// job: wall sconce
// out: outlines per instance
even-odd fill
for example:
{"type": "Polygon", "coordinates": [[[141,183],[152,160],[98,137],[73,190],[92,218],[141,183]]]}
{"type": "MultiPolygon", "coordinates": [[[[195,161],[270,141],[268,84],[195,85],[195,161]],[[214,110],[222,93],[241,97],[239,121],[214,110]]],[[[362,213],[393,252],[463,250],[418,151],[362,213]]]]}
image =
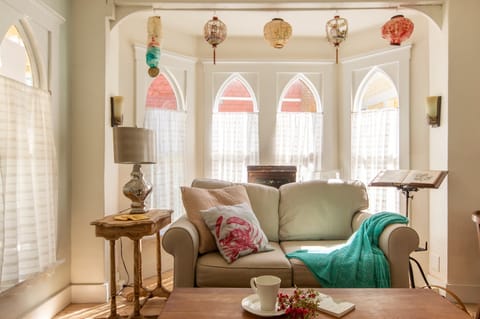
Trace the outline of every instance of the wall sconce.
{"type": "Polygon", "coordinates": [[[121,96],[112,96],[111,98],[110,96],[111,112],[111,126],[113,127],[117,126],[122,125],[123,121],[123,97],[121,96]]]}
{"type": "Polygon", "coordinates": [[[432,127],[438,127],[440,126],[441,106],[441,96],[430,96],[426,98],[426,115],[428,124],[432,127]]]}

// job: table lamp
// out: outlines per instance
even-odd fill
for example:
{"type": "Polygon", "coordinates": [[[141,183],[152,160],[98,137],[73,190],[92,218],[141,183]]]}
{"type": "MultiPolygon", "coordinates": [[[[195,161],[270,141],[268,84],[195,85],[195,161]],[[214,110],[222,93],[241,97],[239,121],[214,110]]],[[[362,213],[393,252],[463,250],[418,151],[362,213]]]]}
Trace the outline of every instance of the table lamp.
{"type": "Polygon", "coordinates": [[[124,195],[132,201],[130,213],[135,214],[145,213],[149,210],[146,208],[145,201],[152,189],[152,185],[144,179],[140,164],[156,164],[155,135],[153,130],[134,127],[113,127],[114,149],[114,162],[121,164],[134,164],[131,174],[131,179],[124,185],[123,190],[124,195]]]}

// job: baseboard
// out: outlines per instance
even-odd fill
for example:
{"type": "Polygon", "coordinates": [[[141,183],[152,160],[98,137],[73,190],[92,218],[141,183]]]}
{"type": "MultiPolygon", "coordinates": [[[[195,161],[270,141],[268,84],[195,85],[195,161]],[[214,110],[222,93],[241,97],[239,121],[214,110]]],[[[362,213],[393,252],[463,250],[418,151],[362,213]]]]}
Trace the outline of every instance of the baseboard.
{"type": "Polygon", "coordinates": [[[30,312],[26,315],[21,318],[26,319],[30,319],[51,318],[62,310],[71,303],[71,287],[68,287],[63,290],[30,312]]]}
{"type": "Polygon", "coordinates": [[[100,284],[71,284],[71,297],[72,295],[71,302],[74,303],[104,303],[108,301],[109,296],[107,283],[100,284]]]}
{"type": "Polygon", "coordinates": [[[478,296],[480,296],[480,286],[478,285],[465,285],[451,284],[447,284],[447,289],[448,289],[453,292],[465,303],[478,303],[478,296]]]}

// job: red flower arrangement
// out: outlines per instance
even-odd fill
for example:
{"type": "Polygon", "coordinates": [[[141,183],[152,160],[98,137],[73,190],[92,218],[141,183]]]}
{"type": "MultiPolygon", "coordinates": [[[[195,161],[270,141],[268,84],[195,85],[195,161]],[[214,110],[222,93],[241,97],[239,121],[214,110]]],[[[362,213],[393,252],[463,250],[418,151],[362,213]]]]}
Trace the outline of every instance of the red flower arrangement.
{"type": "Polygon", "coordinates": [[[278,294],[278,307],[277,307],[279,311],[285,311],[285,314],[291,319],[310,319],[314,318],[319,312],[318,306],[320,301],[318,292],[311,288],[304,290],[297,288],[295,288],[293,295],[289,296],[290,295],[280,292],[278,294]]]}

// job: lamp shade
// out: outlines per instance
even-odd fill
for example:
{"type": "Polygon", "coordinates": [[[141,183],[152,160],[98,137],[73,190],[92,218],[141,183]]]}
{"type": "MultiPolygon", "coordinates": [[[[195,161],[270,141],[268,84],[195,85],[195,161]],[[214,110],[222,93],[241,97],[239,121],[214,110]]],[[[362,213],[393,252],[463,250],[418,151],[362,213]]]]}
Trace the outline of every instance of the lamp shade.
{"type": "Polygon", "coordinates": [[[114,162],[124,164],[151,164],[156,163],[155,135],[153,130],[134,127],[113,127],[114,149],[114,162]]]}

